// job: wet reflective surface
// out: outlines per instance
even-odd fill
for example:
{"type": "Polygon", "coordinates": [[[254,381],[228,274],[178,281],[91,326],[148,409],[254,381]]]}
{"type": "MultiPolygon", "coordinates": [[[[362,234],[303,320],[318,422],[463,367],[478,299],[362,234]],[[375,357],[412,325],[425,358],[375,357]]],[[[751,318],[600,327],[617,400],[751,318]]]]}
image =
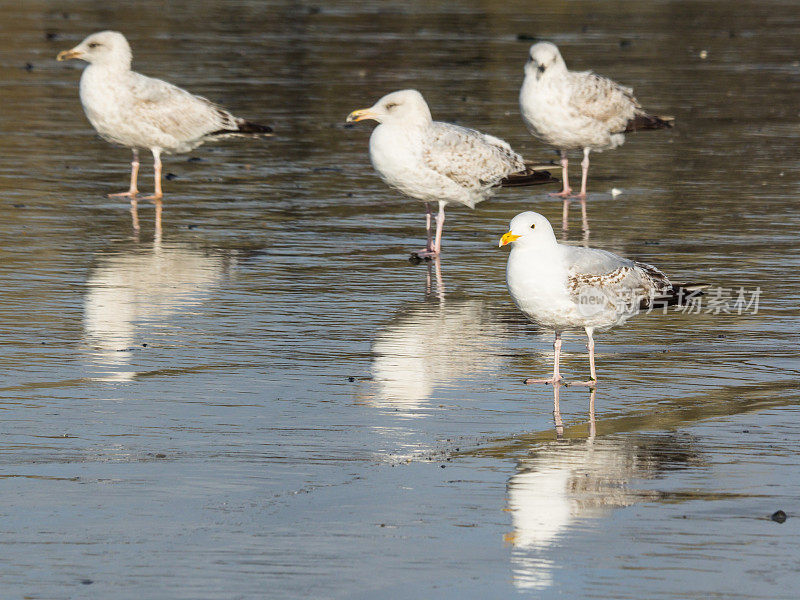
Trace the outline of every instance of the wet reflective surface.
{"type": "MultiPolygon", "coordinates": [[[[193,3],[169,8],[147,2],[107,9],[105,3],[77,2],[62,10],[46,2],[0,3],[3,96],[0,183],[2,434],[1,531],[7,552],[0,574],[4,592],[14,597],[227,598],[289,598],[464,597],[795,598],[797,571],[800,310],[797,305],[799,15],[793,3],[630,2],[458,3],[193,3]],[[523,378],[549,374],[553,337],[520,319],[504,289],[506,252],[495,247],[513,215],[533,208],[557,223],[562,209],[542,188],[506,190],[474,210],[449,207],[441,267],[409,264],[407,253],[424,243],[424,207],[393,194],[372,172],[366,152],[370,126],[343,129],[343,117],[390,90],[414,86],[424,93],[436,118],[472,126],[504,138],[532,159],[555,157],[527,135],[516,109],[526,47],[519,34],[554,40],[573,69],[591,68],[634,87],[643,106],[678,117],[675,131],[633,135],[616,151],[591,155],[588,244],[654,263],[678,279],[762,290],[757,314],[643,314],[621,329],[596,336],[599,377],[591,424],[587,389],[559,389],[560,427],[555,430],[552,387],[522,386],[523,378]],[[80,65],[54,62],[55,54],[103,27],[121,29],[133,43],[135,68],[219,101],[239,115],[274,125],[276,138],[210,143],[187,155],[165,157],[163,231],[155,234],[153,205],[141,201],[136,234],[126,202],[104,197],[127,186],[129,153],[96,139],[76,98],[80,65]],[[768,519],[779,508],[790,516],[783,525],[768,519]]],[[[589,368],[582,335],[565,336],[563,370],[572,378],[585,378],[589,368]]],[[[574,208],[568,242],[585,243],[574,208]]],[[[150,192],[151,163],[142,156],[141,188],[150,192]]]]}

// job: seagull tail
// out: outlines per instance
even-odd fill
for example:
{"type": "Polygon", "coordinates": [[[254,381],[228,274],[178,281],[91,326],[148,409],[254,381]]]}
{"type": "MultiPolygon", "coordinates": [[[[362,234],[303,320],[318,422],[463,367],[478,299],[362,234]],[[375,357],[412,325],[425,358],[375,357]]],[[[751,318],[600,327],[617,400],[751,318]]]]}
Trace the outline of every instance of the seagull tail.
{"type": "Polygon", "coordinates": [[[666,297],[668,306],[683,306],[692,304],[698,298],[704,295],[704,290],[710,288],[711,284],[701,283],[680,283],[674,284],[666,297]]]}
{"type": "Polygon", "coordinates": [[[712,286],[710,284],[702,283],[683,283],[679,284],[673,284],[654,297],[646,297],[641,299],[639,308],[642,310],[653,308],[663,308],[667,306],[688,306],[698,301],[698,298],[704,295],[704,290],[712,286]]]}
{"type": "Polygon", "coordinates": [[[550,172],[544,169],[555,165],[539,165],[532,163],[526,163],[526,170],[511,174],[502,179],[499,184],[502,187],[517,187],[553,183],[558,183],[559,180],[551,176],[550,172]]]}
{"type": "Polygon", "coordinates": [[[236,129],[223,129],[215,131],[210,134],[212,136],[228,136],[245,135],[268,136],[274,135],[272,127],[256,123],[239,118],[235,118],[236,129]]]}
{"type": "Polygon", "coordinates": [[[247,134],[268,135],[273,133],[273,128],[269,126],[259,124],[242,119],[237,118],[236,121],[239,133],[247,134]]]}
{"type": "Polygon", "coordinates": [[[626,133],[641,130],[646,130],[672,128],[674,126],[675,118],[670,116],[661,116],[649,115],[645,113],[639,113],[627,123],[627,128],[623,131],[626,133]]]}

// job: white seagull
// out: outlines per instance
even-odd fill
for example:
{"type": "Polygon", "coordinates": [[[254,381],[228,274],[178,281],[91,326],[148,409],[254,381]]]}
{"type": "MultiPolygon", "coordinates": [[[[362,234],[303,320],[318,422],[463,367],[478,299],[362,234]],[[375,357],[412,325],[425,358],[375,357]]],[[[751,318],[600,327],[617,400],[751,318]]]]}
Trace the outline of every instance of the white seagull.
{"type": "Polygon", "coordinates": [[[585,202],[590,152],[616,148],[624,142],[624,134],[642,129],[672,128],[675,118],[648,115],[635,98],[631,89],[590,71],[581,72],[569,71],[557,47],[549,42],[540,42],[531,46],[524,70],[525,76],[520,92],[520,105],[522,117],[529,131],[536,137],[560,150],[564,189],[558,195],[565,200],[564,207],[566,213],[568,200],[572,195],[567,176],[567,150],[583,149],[581,192],[577,196],[585,202]]]}
{"type": "Polygon", "coordinates": [[[418,91],[410,89],[390,93],[379,100],[370,108],[353,111],[347,118],[347,123],[370,119],[380,123],[371,133],[369,149],[372,165],[387,184],[411,197],[425,202],[427,215],[427,247],[415,253],[419,258],[430,258],[440,255],[445,205],[453,202],[472,207],[492,196],[498,187],[543,184],[557,181],[543,167],[526,163],[505,141],[472,129],[433,120],[427,104],[418,91]],[[429,202],[439,202],[435,242],[431,238],[431,215],[429,202]]]}
{"type": "Polygon", "coordinates": [[[131,70],[132,53],[128,42],[120,32],[102,31],[89,36],[72,49],[60,52],[56,60],[80,59],[90,63],[81,76],[80,87],[80,99],[88,119],[101,137],[109,142],[131,148],[133,153],[130,188],[125,192],[108,195],[136,198],[139,165],[138,149],[150,149],[154,158],[155,180],[154,194],[147,199],[160,199],[163,195],[161,185],[161,153],[186,153],[210,139],[234,135],[269,135],[272,128],[238,118],[223,108],[202,97],[194,95],[165,81],[145,76],[131,70]]]}
{"type": "Polygon", "coordinates": [[[577,384],[595,386],[597,379],[595,365],[593,333],[596,329],[603,330],[622,324],[640,311],[653,307],[692,303],[707,284],[673,284],[663,272],[651,265],[627,259],[603,250],[558,244],[549,220],[540,214],[528,211],[518,215],[510,222],[510,230],[502,236],[499,246],[514,243],[509,256],[506,275],[509,292],[518,308],[532,321],[555,332],[553,377],[548,379],[530,379],[525,383],[556,383],[562,379],[559,369],[562,331],[583,328],[587,334],[590,365],[590,380],[577,384]]]}

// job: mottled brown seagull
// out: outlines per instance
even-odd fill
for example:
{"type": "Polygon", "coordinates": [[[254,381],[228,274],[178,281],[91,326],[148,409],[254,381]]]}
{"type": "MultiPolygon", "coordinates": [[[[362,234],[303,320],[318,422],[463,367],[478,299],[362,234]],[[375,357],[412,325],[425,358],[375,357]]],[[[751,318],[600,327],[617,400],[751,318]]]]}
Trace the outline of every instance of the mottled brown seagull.
{"type": "Polygon", "coordinates": [[[81,76],[80,87],[80,99],[88,119],[102,138],[112,143],[131,148],[133,153],[130,188],[125,192],[109,195],[135,198],[138,192],[137,179],[139,166],[138,149],[148,149],[153,153],[155,173],[155,191],[148,199],[159,199],[163,196],[161,184],[161,153],[186,153],[210,139],[239,135],[270,135],[273,129],[234,116],[227,110],[202,97],[194,95],[165,81],[145,76],[131,70],[132,52],[126,39],[120,32],[102,31],[89,36],[72,49],[59,53],[56,60],[80,59],[90,63],[81,76]]]}
{"type": "Polygon", "coordinates": [[[378,100],[372,107],[354,111],[347,118],[348,123],[372,118],[380,124],[371,133],[369,152],[373,167],[388,185],[415,199],[423,201],[426,205],[427,247],[413,254],[421,258],[432,258],[440,255],[442,230],[445,217],[444,208],[449,203],[459,203],[471,208],[492,196],[499,187],[543,184],[557,181],[541,166],[526,163],[505,141],[475,130],[448,123],[433,121],[427,103],[418,91],[409,89],[391,93],[378,100]],[[432,239],[430,201],[439,203],[435,239],[432,239]]]}
{"type": "Polygon", "coordinates": [[[631,89],[590,71],[581,72],[569,71],[557,47],[549,42],[538,42],[531,47],[524,69],[525,76],[520,93],[520,109],[524,121],[531,134],[560,150],[563,182],[563,190],[556,195],[564,198],[564,224],[565,230],[569,197],[581,198],[585,210],[590,150],[599,151],[616,148],[624,142],[624,134],[643,129],[672,128],[675,118],[648,115],[635,98],[631,89]],[[568,181],[567,168],[567,150],[583,149],[581,192],[574,197],[568,181]]]}

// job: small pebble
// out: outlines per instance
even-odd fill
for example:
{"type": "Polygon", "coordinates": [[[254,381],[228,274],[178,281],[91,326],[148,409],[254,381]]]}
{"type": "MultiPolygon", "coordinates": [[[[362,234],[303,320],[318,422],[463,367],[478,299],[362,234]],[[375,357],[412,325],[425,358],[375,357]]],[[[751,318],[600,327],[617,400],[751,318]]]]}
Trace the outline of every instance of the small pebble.
{"type": "Polygon", "coordinates": [[[622,190],[621,190],[618,188],[612,188],[611,193],[612,197],[616,197],[622,194],[622,190]]]}
{"type": "Polygon", "coordinates": [[[351,376],[349,376],[348,379],[349,382],[353,382],[355,381],[355,377],[351,376]]]}
{"type": "Polygon", "coordinates": [[[169,181],[176,179],[178,176],[172,173],[168,173],[165,178],[169,181]]]}
{"type": "Polygon", "coordinates": [[[631,47],[632,47],[633,43],[631,40],[620,40],[619,45],[621,49],[627,49],[631,47]]]}
{"type": "Polygon", "coordinates": [[[699,54],[699,56],[701,59],[705,59],[708,57],[708,53],[707,50],[701,50],[699,54]]]}
{"type": "Polygon", "coordinates": [[[187,162],[201,162],[204,160],[200,157],[191,157],[187,159],[187,162]]]}
{"type": "Polygon", "coordinates": [[[84,585],[89,585],[93,583],[93,580],[89,579],[83,579],[79,582],[84,585]]]}
{"type": "Polygon", "coordinates": [[[520,33],[522,34],[517,34],[516,39],[519,41],[538,41],[538,39],[540,39],[535,36],[528,34],[520,33]]]}
{"type": "Polygon", "coordinates": [[[772,514],[770,518],[774,521],[778,523],[783,523],[786,521],[787,517],[786,513],[782,510],[779,510],[772,514]]]}
{"type": "Polygon", "coordinates": [[[156,455],[155,453],[155,458],[166,458],[166,455],[162,453],[157,453],[156,455]]]}
{"type": "Polygon", "coordinates": [[[34,66],[32,63],[29,62],[25,65],[24,69],[29,72],[33,70],[34,66]]]}

